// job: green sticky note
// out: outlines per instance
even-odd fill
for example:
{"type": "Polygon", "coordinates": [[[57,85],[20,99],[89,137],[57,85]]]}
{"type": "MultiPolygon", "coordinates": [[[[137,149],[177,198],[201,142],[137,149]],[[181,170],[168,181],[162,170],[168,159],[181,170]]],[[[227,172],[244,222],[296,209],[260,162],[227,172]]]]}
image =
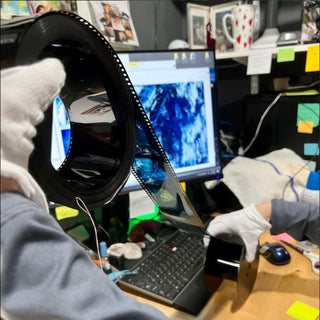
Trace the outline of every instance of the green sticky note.
{"type": "Polygon", "coordinates": [[[304,155],[309,156],[314,156],[319,155],[319,145],[316,143],[305,143],[304,146],[304,155]]]}
{"type": "Polygon", "coordinates": [[[299,126],[299,122],[302,121],[313,121],[313,127],[317,127],[319,124],[319,114],[320,104],[318,103],[300,103],[298,104],[297,117],[297,126],[299,126]]]}
{"type": "Polygon", "coordinates": [[[315,320],[319,315],[319,309],[317,309],[315,308],[298,301],[296,301],[287,311],[286,313],[291,316],[297,319],[302,320],[315,320]]]}
{"type": "Polygon", "coordinates": [[[294,48],[281,48],[278,50],[277,57],[277,62],[283,62],[294,61],[295,59],[295,53],[294,48]]]}

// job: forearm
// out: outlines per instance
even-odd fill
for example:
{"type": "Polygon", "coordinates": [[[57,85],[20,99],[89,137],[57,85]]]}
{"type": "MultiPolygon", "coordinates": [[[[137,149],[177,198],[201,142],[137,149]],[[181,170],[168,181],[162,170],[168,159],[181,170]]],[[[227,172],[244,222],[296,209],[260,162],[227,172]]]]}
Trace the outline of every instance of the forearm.
{"type": "Polygon", "coordinates": [[[46,318],[73,319],[130,319],[166,319],[159,311],[148,306],[140,304],[134,299],[126,295],[100,270],[92,262],[81,247],[64,232],[53,218],[31,201],[18,194],[4,193],[1,196],[1,255],[2,260],[1,273],[1,309],[9,314],[14,314],[16,319],[42,319],[46,318]]]}
{"type": "Polygon", "coordinates": [[[274,199],[272,202],[271,225],[272,223],[271,234],[277,234],[286,232],[290,235],[297,240],[303,240],[304,236],[314,243],[320,244],[320,223],[319,206],[314,204],[303,202],[290,202],[284,201],[280,199],[274,199]]]}

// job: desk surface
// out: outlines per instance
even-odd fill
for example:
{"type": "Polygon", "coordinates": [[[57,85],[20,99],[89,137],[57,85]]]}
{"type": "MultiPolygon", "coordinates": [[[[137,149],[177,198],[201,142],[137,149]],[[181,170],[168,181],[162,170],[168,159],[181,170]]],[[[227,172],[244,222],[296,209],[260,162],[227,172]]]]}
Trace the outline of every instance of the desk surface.
{"type": "MultiPolygon", "coordinates": [[[[133,295],[138,301],[152,305],[162,311],[169,319],[178,320],[194,319],[195,320],[231,320],[235,319],[248,320],[271,320],[276,320],[295,319],[285,313],[291,305],[298,301],[319,309],[319,276],[312,272],[310,261],[301,254],[288,247],[287,248],[291,256],[291,262],[283,266],[276,266],[271,264],[261,257],[260,259],[257,278],[252,293],[241,307],[236,310],[237,306],[235,302],[237,298],[236,282],[229,280],[224,280],[218,289],[212,296],[201,312],[196,316],[185,313],[168,306],[140,297],[133,295]]],[[[269,231],[262,235],[260,242],[275,242],[271,237],[269,231]]]]}

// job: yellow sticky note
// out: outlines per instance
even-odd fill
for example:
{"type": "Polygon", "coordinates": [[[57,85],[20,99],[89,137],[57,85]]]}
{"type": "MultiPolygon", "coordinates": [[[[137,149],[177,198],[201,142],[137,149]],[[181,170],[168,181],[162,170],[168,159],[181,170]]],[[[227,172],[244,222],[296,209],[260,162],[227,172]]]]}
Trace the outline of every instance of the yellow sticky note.
{"type": "Polygon", "coordinates": [[[68,207],[62,206],[60,207],[55,208],[55,211],[57,220],[62,220],[62,219],[74,217],[78,215],[79,213],[79,211],[68,207]]]}
{"type": "Polygon", "coordinates": [[[318,71],[320,70],[319,63],[319,54],[320,46],[318,45],[314,45],[308,47],[306,59],[305,72],[311,72],[318,71]]]}
{"type": "Polygon", "coordinates": [[[184,182],[180,182],[180,184],[183,190],[186,192],[186,183],[184,182]]]}
{"type": "Polygon", "coordinates": [[[294,48],[281,48],[278,50],[277,57],[277,62],[283,62],[294,61],[295,59],[295,53],[294,48]]]}
{"type": "Polygon", "coordinates": [[[299,121],[298,130],[299,133],[303,133],[312,134],[313,132],[313,128],[314,124],[313,121],[299,121]]]}
{"type": "Polygon", "coordinates": [[[296,301],[287,311],[286,313],[291,316],[297,319],[302,320],[316,320],[316,319],[319,315],[319,309],[317,309],[315,308],[298,301],[296,301]]]}

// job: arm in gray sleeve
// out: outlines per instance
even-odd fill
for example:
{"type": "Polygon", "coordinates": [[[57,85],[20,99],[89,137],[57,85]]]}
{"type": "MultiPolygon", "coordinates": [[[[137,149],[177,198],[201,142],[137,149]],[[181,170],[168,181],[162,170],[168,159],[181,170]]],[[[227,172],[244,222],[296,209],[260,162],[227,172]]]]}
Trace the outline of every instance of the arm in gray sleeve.
{"type": "Polygon", "coordinates": [[[284,201],[280,199],[273,199],[272,202],[272,209],[271,222],[272,226],[271,231],[272,234],[277,234],[285,232],[291,235],[295,239],[299,241],[305,237],[309,239],[312,243],[320,244],[320,222],[319,205],[314,204],[305,202],[290,202],[284,201]]]}
{"type": "Polygon", "coordinates": [[[90,259],[82,247],[81,247],[62,230],[54,218],[41,209],[33,202],[19,194],[11,193],[1,193],[1,318],[7,319],[30,319],[37,320],[41,319],[108,320],[112,319],[153,320],[168,319],[158,310],[145,304],[140,303],[122,292],[90,259]]]}

